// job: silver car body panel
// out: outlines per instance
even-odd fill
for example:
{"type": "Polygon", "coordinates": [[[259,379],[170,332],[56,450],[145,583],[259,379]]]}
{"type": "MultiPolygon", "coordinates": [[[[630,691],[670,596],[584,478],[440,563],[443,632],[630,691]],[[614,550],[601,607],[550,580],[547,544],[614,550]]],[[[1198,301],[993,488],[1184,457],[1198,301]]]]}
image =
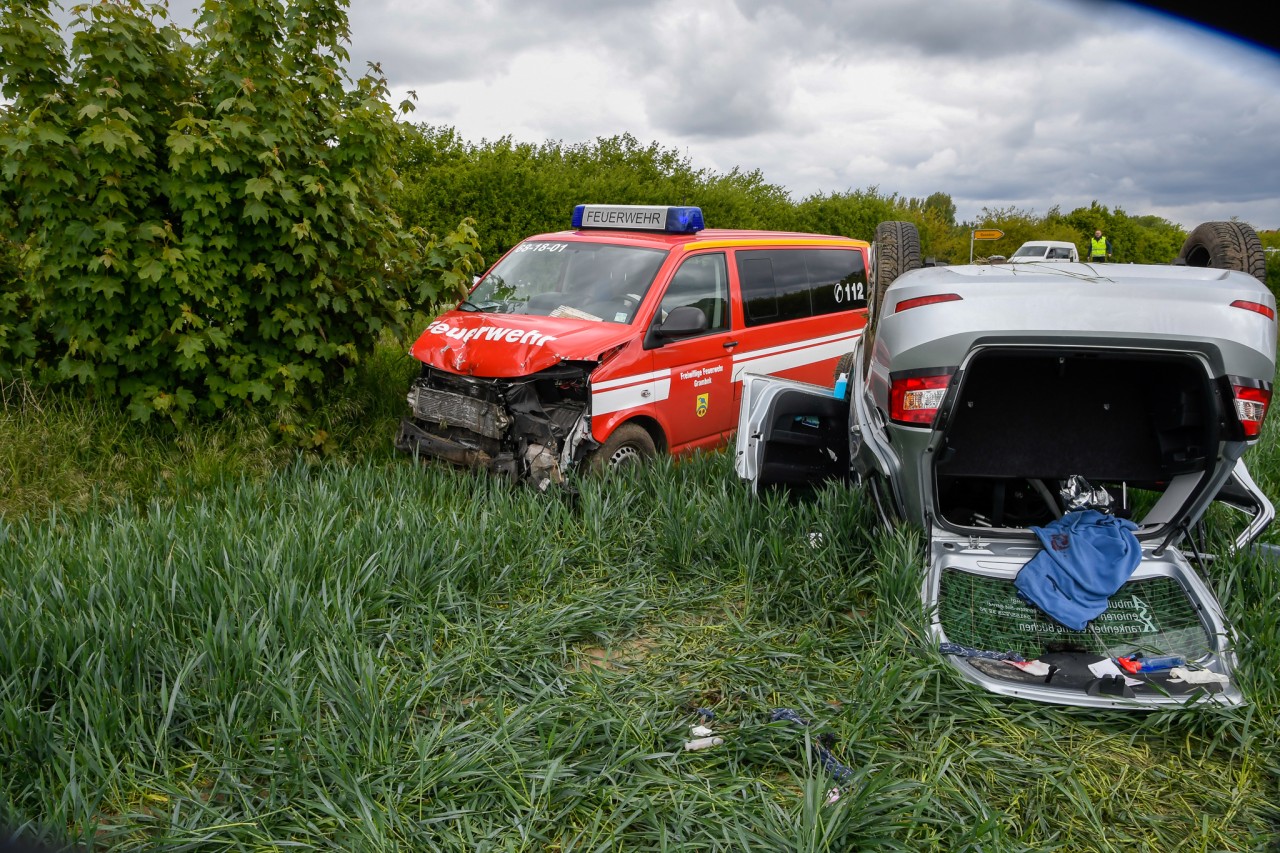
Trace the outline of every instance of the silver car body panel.
{"type": "Polygon", "coordinates": [[[1258,314],[1243,310],[1221,311],[1236,300],[1253,301],[1275,310],[1275,298],[1258,280],[1244,273],[1209,268],[1082,264],[931,267],[912,271],[898,278],[885,293],[885,309],[876,337],[870,388],[879,406],[887,400],[887,371],[955,365],[975,346],[984,342],[1104,345],[1197,351],[1206,356],[1215,375],[1230,374],[1270,380],[1275,370],[1276,326],[1258,314]],[[954,292],[961,300],[895,311],[908,299],[954,292]]]}

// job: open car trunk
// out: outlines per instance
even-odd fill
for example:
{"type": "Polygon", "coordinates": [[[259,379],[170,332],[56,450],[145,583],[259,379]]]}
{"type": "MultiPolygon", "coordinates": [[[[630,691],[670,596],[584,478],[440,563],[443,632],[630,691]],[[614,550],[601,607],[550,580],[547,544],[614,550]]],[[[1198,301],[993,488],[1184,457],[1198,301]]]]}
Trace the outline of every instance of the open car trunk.
{"type": "MultiPolygon", "coordinates": [[[[841,400],[825,389],[775,378],[746,376],[735,464],[739,475],[759,488],[770,485],[807,486],[827,479],[866,480],[883,517],[921,518],[930,540],[922,591],[933,637],[942,649],[962,649],[947,656],[961,676],[996,693],[1061,704],[1097,707],[1155,708],[1206,699],[1234,706],[1244,701],[1232,678],[1235,661],[1230,630],[1213,593],[1177,546],[1215,498],[1253,517],[1236,546],[1246,544],[1270,522],[1274,511],[1237,457],[1244,443],[1231,440],[1230,394],[1201,355],[1181,351],[1109,349],[1079,346],[988,346],[977,348],[955,373],[933,428],[892,429],[863,393],[841,400]],[[1141,556],[1136,569],[1084,630],[1071,630],[1019,596],[1013,579],[1043,548],[1032,527],[1043,527],[1073,509],[1060,493],[1075,476],[1112,498],[1108,514],[1133,520],[1141,556]],[[1177,657],[1186,665],[1135,673],[1121,670],[1115,659],[1177,657]],[[1011,654],[1034,664],[1020,667],[1003,659],[1011,654]]],[[[855,358],[852,388],[863,388],[861,361],[855,358]]]]}
{"type": "Polygon", "coordinates": [[[980,348],[954,378],[952,393],[938,416],[925,498],[930,527],[930,568],[924,590],[936,640],[965,648],[950,658],[964,676],[995,692],[1066,704],[1157,707],[1209,696],[1231,705],[1243,701],[1231,678],[1234,661],[1229,632],[1218,601],[1176,546],[1233,472],[1219,460],[1226,402],[1202,359],[1190,353],[1065,348],[980,348]],[[1073,481],[1077,491],[1091,491],[1108,513],[1134,521],[1142,556],[1135,571],[1083,630],[1069,629],[1020,596],[1013,579],[1043,548],[1030,527],[1043,527],[1090,502],[1069,505],[1073,481]],[[1116,658],[1171,658],[1186,665],[1131,673],[1116,666],[1116,658]],[[979,655],[970,650],[1015,654],[1038,665],[1024,666],[979,655]]]}
{"type": "Polygon", "coordinates": [[[953,379],[955,396],[940,414],[937,429],[940,439],[933,454],[934,510],[940,520],[949,525],[1018,528],[1050,521],[1064,509],[1058,501],[1045,499],[1045,488],[1055,496],[1060,482],[1076,474],[1116,492],[1118,514],[1129,516],[1134,510],[1129,492],[1163,494],[1176,482],[1169,502],[1148,519],[1138,519],[1149,533],[1204,506],[1195,496],[1222,484],[1210,482],[1218,472],[1219,435],[1223,418],[1223,400],[1201,361],[1191,354],[1056,349],[992,348],[979,351],[953,379]]]}

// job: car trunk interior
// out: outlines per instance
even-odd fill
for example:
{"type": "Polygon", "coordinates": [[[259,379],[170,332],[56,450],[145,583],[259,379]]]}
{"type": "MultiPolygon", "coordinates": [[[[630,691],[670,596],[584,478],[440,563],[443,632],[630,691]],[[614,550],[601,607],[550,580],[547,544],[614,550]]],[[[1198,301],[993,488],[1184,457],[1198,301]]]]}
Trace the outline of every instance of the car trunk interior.
{"type": "Polygon", "coordinates": [[[1049,524],[1066,509],[1058,492],[1069,476],[1082,475],[1092,487],[1104,486],[1114,500],[1113,513],[1139,522],[1170,481],[1195,482],[1216,456],[1220,425],[1218,395],[1201,362],[1187,354],[1154,354],[1075,349],[989,350],[976,355],[957,378],[956,396],[941,421],[943,436],[934,467],[934,509],[953,541],[933,543],[938,622],[949,642],[986,650],[1006,650],[1052,665],[1051,677],[1035,676],[998,660],[970,659],[958,664],[1012,692],[1044,689],[1129,701],[1135,698],[1185,696],[1205,688],[1169,680],[1169,672],[1146,673],[1127,679],[1101,679],[1089,666],[1099,661],[1133,654],[1177,656],[1219,672],[1224,666],[1221,630],[1207,621],[1200,605],[1208,593],[1176,550],[1152,549],[1162,537],[1153,524],[1140,568],[1109,601],[1109,607],[1082,631],[1068,630],[1019,596],[1012,579],[1041,548],[1025,528],[1049,524]],[[986,535],[999,534],[975,550],[963,544],[975,534],[986,535]]]}
{"type": "Polygon", "coordinates": [[[1093,350],[990,349],[975,356],[957,380],[959,390],[942,426],[943,437],[934,469],[936,510],[943,521],[957,526],[1016,527],[1047,524],[1062,507],[1056,494],[1065,480],[1075,474],[1113,493],[1118,514],[1130,510],[1119,505],[1122,495],[1160,490],[1175,476],[1203,472],[1216,454],[1219,418],[1216,391],[1200,362],[1188,354],[1142,354],[1093,350]]]}

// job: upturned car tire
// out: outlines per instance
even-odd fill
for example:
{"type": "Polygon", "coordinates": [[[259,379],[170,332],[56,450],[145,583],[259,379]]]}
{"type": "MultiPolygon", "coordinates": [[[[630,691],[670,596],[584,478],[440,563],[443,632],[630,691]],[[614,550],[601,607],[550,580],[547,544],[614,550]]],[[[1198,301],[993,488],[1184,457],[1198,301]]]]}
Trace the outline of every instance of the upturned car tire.
{"type": "Polygon", "coordinates": [[[653,437],[642,427],[631,422],[618,427],[590,457],[590,469],[597,473],[605,473],[624,469],[636,465],[642,464],[656,457],[657,453],[653,437]]]}
{"type": "Polygon", "coordinates": [[[1266,255],[1260,239],[1254,229],[1244,223],[1232,221],[1213,221],[1203,223],[1191,231],[1181,249],[1177,262],[1190,266],[1216,268],[1245,272],[1266,283],[1266,255]]]}
{"type": "Polygon", "coordinates": [[[886,289],[902,274],[923,267],[918,230],[913,223],[900,221],[887,221],[879,224],[876,229],[873,246],[874,253],[868,302],[868,322],[863,334],[867,339],[864,343],[864,364],[869,365],[876,331],[883,306],[886,289]]]}
{"type": "Polygon", "coordinates": [[[845,374],[845,378],[851,383],[854,378],[854,353],[846,351],[845,355],[840,356],[840,360],[836,361],[836,369],[831,375],[832,383],[840,382],[840,374],[845,374]]]}

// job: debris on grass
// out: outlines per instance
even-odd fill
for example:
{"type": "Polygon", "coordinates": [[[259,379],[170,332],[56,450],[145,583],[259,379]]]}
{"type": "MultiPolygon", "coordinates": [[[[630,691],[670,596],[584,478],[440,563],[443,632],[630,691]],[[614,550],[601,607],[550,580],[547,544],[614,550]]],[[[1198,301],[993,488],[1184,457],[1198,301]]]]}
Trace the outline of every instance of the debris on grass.
{"type": "MultiPolygon", "coordinates": [[[[839,782],[847,782],[855,774],[852,769],[838,761],[830,749],[835,743],[834,737],[828,734],[823,734],[813,741],[812,747],[815,756],[827,772],[839,782]]],[[[809,722],[800,717],[794,710],[787,708],[779,708],[770,713],[770,722],[786,721],[802,728],[809,726],[809,722]]]]}
{"type": "Polygon", "coordinates": [[[684,747],[686,751],[693,751],[705,749],[721,745],[724,743],[724,738],[716,736],[698,738],[685,742],[684,747]]]}

